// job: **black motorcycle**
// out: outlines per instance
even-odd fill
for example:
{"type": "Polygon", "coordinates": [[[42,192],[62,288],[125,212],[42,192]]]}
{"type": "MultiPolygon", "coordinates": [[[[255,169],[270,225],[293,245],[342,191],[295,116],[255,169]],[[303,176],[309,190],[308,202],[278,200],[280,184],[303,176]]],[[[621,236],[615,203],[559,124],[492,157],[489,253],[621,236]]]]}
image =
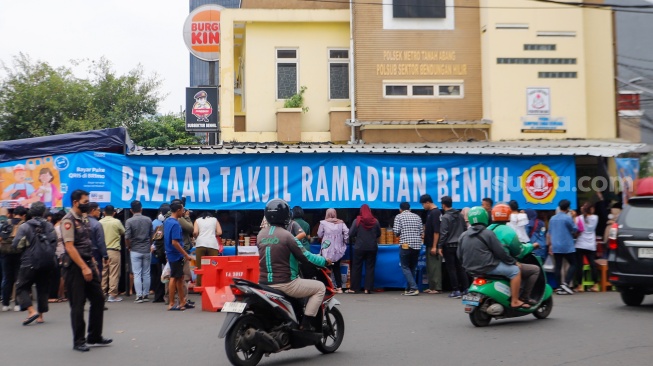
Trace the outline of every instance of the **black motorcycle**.
{"type": "Polygon", "coordinates": [[[335,306],[341,303],[334,297],[335,293],[329,270],[324,268],[316,268],[310,277],[323,282],[326,287],[326,293],[319,311],[311,325],[315,331],[305,331],[300,329],[306,299],[293,298],[276,289],[249,281],[235,278],[230,286],[236,301],[225,303],[222,309],[227,315],[219,334],[219,338],[225,338],[225,348],[228,359],[234,366],[256,366],[263,356],[284,351],[313,345],[322,353],[333,353],[338,349],[343,340],[345,328],[343,316],[335,306]]]}

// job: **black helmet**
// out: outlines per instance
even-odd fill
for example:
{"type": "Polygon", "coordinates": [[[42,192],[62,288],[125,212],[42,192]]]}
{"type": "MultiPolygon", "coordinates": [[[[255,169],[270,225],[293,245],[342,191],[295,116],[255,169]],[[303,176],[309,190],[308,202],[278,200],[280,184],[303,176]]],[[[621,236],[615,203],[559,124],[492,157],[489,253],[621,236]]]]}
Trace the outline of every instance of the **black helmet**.
{"type": "Polygon", "coordinates": [[[267,203],[264,211],[264,215],[266,219],[270,225],[279,226],[285,226],[289,223],[290,219],[290,207],[284,200],[280,199],[273,199],[267,203]]]}

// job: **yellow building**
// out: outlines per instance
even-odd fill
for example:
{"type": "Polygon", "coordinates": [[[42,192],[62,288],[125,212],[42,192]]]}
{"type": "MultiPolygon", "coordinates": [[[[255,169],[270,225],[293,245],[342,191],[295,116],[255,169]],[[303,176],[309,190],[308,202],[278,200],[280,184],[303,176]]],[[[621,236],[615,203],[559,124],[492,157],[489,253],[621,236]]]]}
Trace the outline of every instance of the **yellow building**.
{"type": "Polygon", "coordinates": [[[350,116],[349,83],[349,9],[253,9],[225,9],[221,15],[221,42],[220,89],[221,111],[220,120],[223,141],[268,142],[272,141],[293,142],[323,142],[332,140],[331,119],[338,118],[345,134],[340,140],[346,140],[349,132],[343,121],[350,116]],[[299,91],[306,86],[303,96],[303,111],[299,108],[285,109],[284,102],[299,91]]]}
{"type": "Polygon", "coordinates": [[[496,1],[480,0],[483,83],[483,117],[492,120],[491,140],[513,139],[562,138],[608,139],[617,137],[615,97],[613,31],[612,15],[609,10],[583,8],[518,0],[506,0],[501,2],[499,8],[496,1]]]}
{"type": "Polygon", "coordinates": [[[350,12],[348,1],[312,2],[292,0],[244,0],[241,9],[225,9],[221,16],[221,39],[220,87],[222,140],[244,142],[320,142],[421,143],[452,141],[585,138],[590,139],[617,138],[614,74],[613,25],[611,11],[522,0],[505,0],[499,4],[489,0],[433,0],[435,5],[426,7],[418,0],[371,0],[355,3],[350,12]],[[305,87],[303,109],[284,107],[284,102],[305,87]]]}

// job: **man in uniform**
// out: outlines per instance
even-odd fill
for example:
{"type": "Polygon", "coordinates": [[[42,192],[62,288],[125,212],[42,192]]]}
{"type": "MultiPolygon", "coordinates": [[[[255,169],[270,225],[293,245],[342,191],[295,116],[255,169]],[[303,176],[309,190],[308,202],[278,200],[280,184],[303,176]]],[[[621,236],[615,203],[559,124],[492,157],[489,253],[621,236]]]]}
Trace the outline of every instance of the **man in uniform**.
{"type": "Polygon", "coordinates": [[[100,285],[99,271],[92,253],[91,230],[88,219],[83,216],[89,211],[89,193],[82,190],[74,190],[71,195],[72,210],[62,219],[61,225],[62,235],[65,246],[66,254],[63,261],[65,285],[69,300],[71,311],[71,322],[73,333],[74,350],[85,352],[89,351],[88,345],[109,345],[113,340],[102,337],[104,299],[100,285]],[[87,297],[90,301],[88,335],[85,337],[86,325],[84,319],[84,307],[87,297]]]}

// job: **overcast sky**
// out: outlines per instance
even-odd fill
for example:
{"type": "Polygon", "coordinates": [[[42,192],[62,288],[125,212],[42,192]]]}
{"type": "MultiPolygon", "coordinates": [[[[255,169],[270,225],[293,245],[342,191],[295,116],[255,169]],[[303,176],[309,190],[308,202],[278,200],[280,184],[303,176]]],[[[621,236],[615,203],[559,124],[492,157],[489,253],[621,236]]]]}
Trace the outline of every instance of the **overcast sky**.
{"type": "Polygon", "coordinates": [[[178,112],[184,103],[184,93],[189,81],[189,54],[185,46],[182,35],[183,24],[189,12],[189,2],[184,0],[11,0],[0,0],[0,61],[10,65],[13,56],[23,52],[32,58],[48,62],[51,66],[72,66],[69,61],[73,59],[87,59],[96,60],[103,56],[112,62],[115,70],[120,74],[125,74],[139,64],[143,65],[146,75],[158,74],[163,83],[160,92],[167,95],[159,106],[159,113],[178,112]]]}

